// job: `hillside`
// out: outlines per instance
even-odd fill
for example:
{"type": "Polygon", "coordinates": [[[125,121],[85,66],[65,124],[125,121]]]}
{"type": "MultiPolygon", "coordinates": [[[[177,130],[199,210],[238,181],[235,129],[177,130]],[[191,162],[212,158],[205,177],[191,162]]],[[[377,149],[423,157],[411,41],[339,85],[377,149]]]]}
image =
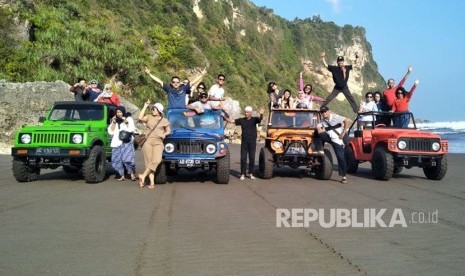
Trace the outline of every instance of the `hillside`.
{"type": "MultiPolygon", "coordinates": [[[[262,107],[267,103],[266,86],[269,81],[276,81],[281,88],[290,88],[296,94],[299,71],[304,71],[304,82],[312,83],[317,95],[325,98],[332,89],[332,81],[328,72],[321,67],[320,52],[326,51],[329,64],[335,63],[336,55],[344,55],[349,62],[357,51],[361,61],[361,68],[353,71],[349,83],[351,91],[357,95],[382,88],[385,84],[372,57],[370,44],[366,41],[364,28],[347,25],[340,27],[331,22],[323,22],[318,16],[310,19],[288,21],[274,14],[272,10],[256,6],[248,0],[148,0],[144,1],[134,0],[80,1],[58,0],[42,1],[38,0],[12,1],[5,0],[0,2],[0,54],[4,59],[0,66],[0,78],[10,82],[49,81],[62,80],[72,84],[79,78],[98,79],[101,83],[110,79],[124,83],[121,94],[138,104],[147,99],[167,101],[163,91],[144,75],[143,68],[148,65],[154,74],[167,81],[174,75],[191,78],[207,67],[207,74],[204,79],[208,86],[212,85],[218,73],[227,75],[226,94],[240,102],[262,107]]],[[[348,103],[336,101],[330,105],[344,114],[352,116],[348,103]]]]}

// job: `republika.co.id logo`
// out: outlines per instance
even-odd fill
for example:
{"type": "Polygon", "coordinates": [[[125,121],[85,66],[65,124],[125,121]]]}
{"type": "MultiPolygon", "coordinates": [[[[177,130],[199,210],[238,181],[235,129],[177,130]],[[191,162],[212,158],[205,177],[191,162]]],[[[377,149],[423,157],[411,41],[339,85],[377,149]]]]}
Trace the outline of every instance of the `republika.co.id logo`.
{"type": "Polygon", "coordinates": [[[318,223],[322,228],[342,228],[346,227],[361,228],[373,228],[380,227],[384,228],[401,227],[408,227],[407,222],[413,224],[417,224],[438,223],[438,210],[430,212],[412,212],[408,222],[402,209],[396,207],[389,215],[386,208],[377,209],[373,208],[357,209],[333,208],[326,210],[322,208],[318,209],[308,208],[300,208],[288,209],[278,208],[276,211],[276,227],[283,227],[288,228],[292,227],[297,228],[308,227],[312,224],[318,223]]]}

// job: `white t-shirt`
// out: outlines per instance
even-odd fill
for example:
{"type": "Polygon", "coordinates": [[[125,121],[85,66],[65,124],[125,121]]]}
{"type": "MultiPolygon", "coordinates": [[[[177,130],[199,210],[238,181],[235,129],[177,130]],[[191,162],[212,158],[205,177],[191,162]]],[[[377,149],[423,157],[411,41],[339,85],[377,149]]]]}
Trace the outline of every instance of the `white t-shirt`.
{"type": "Polygon", "coordinates": [[[322,119],[321,122],[324,128],[325,127],[334,126],[340,123],[341,127],[335,129],[335,132],[334,130],[330,130],[326,131],[326,132],[334,143],[341,145],[344,145],[343,140],[339,138],[339,134],[343,133],[343,129],[345,117],[341,116],[337,114],[333,114],[331,113],[328,120],[322,119]]]}
{"type": "Polygon", "coordinates": [[[198,101],[191,103],[191,106],[197,109],[201,109],[203,111],[206,109],[212,109],[212,106],[210,101],[208,101],[204,103],[201,102],[201,101],[198,101]]]}
{"type": "Polygon", "coordinates": [[[130,116],[126,118],[127,124],[125,123],[121,123],[118,128],[118,124],[116,124],[114,129],[112,132],[111,127],[111,123],[108,127],[108,132],[112,137],[110,145],[110,147],[115,148],[119,147],[123,143],[119,138],[119,133],[122,129],[123,130],[130,132],[134,132],[135,131],[135,127],[134,120],[130,116]]]}
{"type": "MultiPolygon", "coordinates": [[[[210,89],[208,92],[208,94],[218,99],[223,98],[225,92],[223,87],[221,87],[217,84],[214,84],[210,89]]],[[[216,107],[217,106],[222,102],[220,101],[210,101],[211,105],[216,107]]]]}
{"type": "MultiPolygon", "coordinates": [[[[378,111],[378,109],[376,104],[374,101],[370,101],[368,102],[364,101],[362,104],[362,110],[377,111],[378,111]]],[[[373,115],[362,115],[358,117],[360,121],[368,121],[370,122],[375,120],[375,119],[373,115]]]]}

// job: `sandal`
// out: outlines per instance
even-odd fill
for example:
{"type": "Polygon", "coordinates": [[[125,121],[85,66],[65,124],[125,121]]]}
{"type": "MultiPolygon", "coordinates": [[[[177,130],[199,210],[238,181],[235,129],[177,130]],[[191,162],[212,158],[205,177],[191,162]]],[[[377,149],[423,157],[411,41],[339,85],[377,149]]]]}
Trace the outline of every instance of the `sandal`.
{"type": "Polygon", "coordinates": [[[346,177],[342,177],[342,178],[340,182],[344,184],[348,183],[348,182],[346,177]]]}
{"type": "Polygon", "coordinates": [[[153,184],[151,184],[147,187],[150,189],[154,189],[155,187],[155,185],[153,184]]]}
{"type": "Polygon", "coordinates": [[[142,188],[145,186],[144,179],[143,179],[141,174],[138,174],[139,182],[139,187],[142,188]]]}
{"type": "Polygon", "coordinates": [[[136,176],[132,174],[131,177],[131,181],[136,181],[137,179],[137,177],[136,176]]]}
{"type": "Polygon", "coordinates": [[[125,179],[125,178],[123,175],[122,177],[117,179],[117,181],[124,181],[125,179]]]}

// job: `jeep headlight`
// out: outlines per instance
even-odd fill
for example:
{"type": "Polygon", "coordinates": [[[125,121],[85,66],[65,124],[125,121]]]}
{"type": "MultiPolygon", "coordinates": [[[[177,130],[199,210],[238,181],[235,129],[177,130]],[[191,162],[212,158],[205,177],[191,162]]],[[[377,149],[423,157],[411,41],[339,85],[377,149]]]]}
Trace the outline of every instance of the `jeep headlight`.
{"type": "Polygon", "coordinates": [[[20,139],[22,143],[27,144],[31,143],[31,134],[22,134],[20,138],[20,139]]]}
{"type": "Polygon", "coordinates": [[[173,153],[175,148],[174,144],[172,143],[166,143],[164,149],[166,153],[173,153]]]}
{"type": "Polygon", "coordinates": [[[212,154],[216,152],[216,146],[213,144],[208,144],[205,149],[206,153],[208,154],[212,154]]]}
{"type": "Polygon", "coordinates": [[[83,140],[83,135],[81,134],[72,134],[71,139],[72,143],[77,144],[81,144],[83,140]]]}
{"type": "Polygon", "coordinates": [[[283,145],[281,141],[277,140],[273,142],[273,146],[276,148],[281,148],[283,145]]]}
{"type": "Polygon", "coordinates": [[[439,142],[436,142],[432,143],[432,150],[435,151],[439,151],[440,149],[440,144],[439,142]]]}
{"type": "Polygon", "coordinates": [[[401,140],[401,141],[398,142],[398,147],[401,151],[402,150],[406,149],[407,145],[407,144],[406,142],[401,140]]]}

